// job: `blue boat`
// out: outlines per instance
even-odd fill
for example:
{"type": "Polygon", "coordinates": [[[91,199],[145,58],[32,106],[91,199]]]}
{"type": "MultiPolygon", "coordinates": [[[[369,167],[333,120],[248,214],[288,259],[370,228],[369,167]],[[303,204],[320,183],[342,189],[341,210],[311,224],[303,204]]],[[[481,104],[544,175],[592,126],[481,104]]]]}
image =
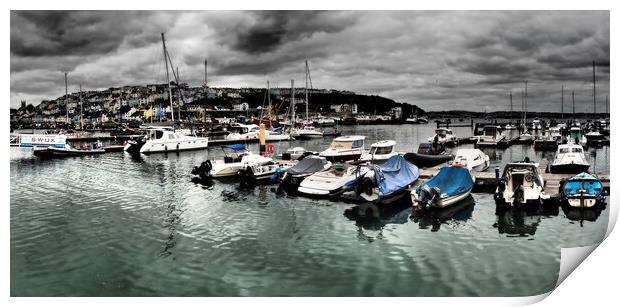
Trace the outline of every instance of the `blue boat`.
{"type": "Polygon", "coordinates": [[[584,172],[571,177],[563,183],[561,191],[562,200],[566,201],[570,207],[589,208],[594,207],[599,202],[603,200],[603,187],[601,181],[595,176],[586,172],[584,172]]]}
{"type": "Polygon", "coordinates": [[[367,175],[356,187],[356,191],[358,196],[367,201],[377,204],[390,204],[400,199],[411,185],[417,181],[419,176],[419,171],[418,167],[410,163],[403,156],[397,155],[391,157],[382,164],[374,166],[372,170],[367,175]]]}
{"type": "Polygon", "coordinates": [[[427,209],[432,207],[441,209],[459,202],[469,196],[474,186],[474,181],[468,169],[464,167],[454,166],[447,166],[441,168],[438,173],[431,179],[411,192],[412,203],[416,209],[421,210],[427,209]]]}

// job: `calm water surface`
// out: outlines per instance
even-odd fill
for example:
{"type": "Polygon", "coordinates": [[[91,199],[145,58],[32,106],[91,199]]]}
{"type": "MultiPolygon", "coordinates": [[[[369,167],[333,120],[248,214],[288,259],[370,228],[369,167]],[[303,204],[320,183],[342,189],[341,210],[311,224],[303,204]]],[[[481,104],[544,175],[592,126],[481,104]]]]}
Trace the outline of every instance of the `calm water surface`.
{"type": "MultiPolygon", "coordinates": [[[[190,170],[207,158],[223,155],[220,149],[166,155],[162,154],[136,157],[122,153],[44,161],[33,157],[30,151],[12,148],[10,166],[11,296],[511,296],[540,294],[554,288],[559,270],[560,248],[589,245],[602,239],[606,230],[609,210],[594,212],[568,212],[556,207],[535,212],[497,211],[491,194],[475,193],[473,199],[440,216],[410,219],[411,208],[397,207],[384,213],[380,222],[361,222],[343,215],[354,204],[276,196],[269,186],[240,191],[238,184],[217,182],[207,186],[192,182],[190,170]]],[[[432,134],[434,126],[403,125],[343,127],[344,132],[367,135],[367,147],[377,139],[396,139],[400,151],[411,151],[432,134]]],[[[553,157],[553,153],[540,153],[521,145],[507,149],[487,151],[495,167],[527,156],[536,160],[553,157]]],[[[588,150],[588,158],[597,172],[609,173],[609,147],[588,150]]],[[[314,151],[327,147],[331,138],[303,142],[281,143],[275,147],[282,151],[292,146],[303,146],[314,151]]],[[[453,128],[457,136],[471,136],[471,128],[453,128]]]]}

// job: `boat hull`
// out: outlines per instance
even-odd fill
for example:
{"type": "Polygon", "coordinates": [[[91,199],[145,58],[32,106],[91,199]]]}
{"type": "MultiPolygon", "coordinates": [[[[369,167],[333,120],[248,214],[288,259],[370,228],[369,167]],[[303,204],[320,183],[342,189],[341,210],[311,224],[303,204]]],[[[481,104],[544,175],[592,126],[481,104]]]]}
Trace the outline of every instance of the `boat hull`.
{"type": "Polygon", "coordinates": [[[556,165],[550,165],[548,170],[552,173],[559,174],[576,174],[584,172],[587,172],[590,166],[586,164],[558,164],[556,165]]]}
{"type": "Polygon", "coordinates": [[[83,150],[72,149],[60,148],[49,147],[49,148],[40,149],[38,148],[34,150],[33,154],[38,157],[43,158],[55,158],[70,157],[92,155],[96,155],[105,153],[105,149],[83,150]]]}
{"type": "Polygon", "coordinates": [[[350,161],[354,161],[358,160],[361,156],[363,154],[359,153],[349,153],[351,154],[333,155],[320,155],[329,161],[333,163],[340,163],[350,161]]]}
{"type": "Polygon", "coordinates": [[[192,140],[175,141],[167,142],[146,142],[140,149],[140,153],[148,154],[153,153],[159,153],[172,152],[194,150],[206,149],[208,146],[208,139],[198,138],[200,139],[192,140]]]}
{"type": "MultiPolygon", "coordinates": [[[[442,198],[438,203],[434,204],[433,205],[434,208],[441,209],[451,206],[458,203],[466,198],[470,195],[472,190],[471,190],[466,191],[466,192],[452,196],[446,197],[447,198],[442,198]]],[[[419,198],[415,189],[414,189],[411,194],[411,200],[415,207],[415,205],[419,205],[417,199],[420,199],[419,198]]]]}

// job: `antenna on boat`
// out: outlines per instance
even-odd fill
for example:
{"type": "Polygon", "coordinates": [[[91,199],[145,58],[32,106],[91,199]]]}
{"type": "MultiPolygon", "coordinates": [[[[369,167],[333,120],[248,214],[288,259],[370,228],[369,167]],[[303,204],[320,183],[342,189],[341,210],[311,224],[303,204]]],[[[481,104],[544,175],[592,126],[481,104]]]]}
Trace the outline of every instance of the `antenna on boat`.
{"type": "Polygon", "coordinates": [[[173,126],[174,128],[174,114],[172,98],[172,97],[169,74],[168,61],[167,62],[168,57],[165,42],[165,37],[163,32],[162,31],[161,35],[163,47],[164,59],[165,64],[166,68],[166,76],[167,80],[168,92],[169,99],[171,110],[171,118],[173,126]]]}

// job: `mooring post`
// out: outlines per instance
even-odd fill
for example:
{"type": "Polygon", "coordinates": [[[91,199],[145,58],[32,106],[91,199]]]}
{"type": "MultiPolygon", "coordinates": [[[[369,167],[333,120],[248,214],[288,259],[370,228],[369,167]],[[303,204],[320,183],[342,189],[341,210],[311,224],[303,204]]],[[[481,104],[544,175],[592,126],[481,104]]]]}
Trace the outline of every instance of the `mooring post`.
{"type": "Polygon", "coordinates": [[[500,170],[499,166],[496,166],[495,169],[495,175],[496,179],[499,179],[500,177],[500,170]]]}

